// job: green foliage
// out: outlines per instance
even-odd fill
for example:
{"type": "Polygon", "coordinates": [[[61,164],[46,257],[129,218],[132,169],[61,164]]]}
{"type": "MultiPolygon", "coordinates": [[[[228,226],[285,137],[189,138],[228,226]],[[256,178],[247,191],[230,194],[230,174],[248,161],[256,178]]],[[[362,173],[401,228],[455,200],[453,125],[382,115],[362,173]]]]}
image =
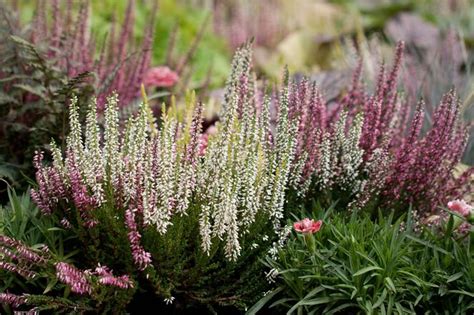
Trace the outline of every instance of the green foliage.
{"type": "Polygon", "coordinates": [[[33,202],[27,193],[20,195],[10,188],[8,191],[9,203],[6,207],[0,207],[0,234],[8,236],[20,241],[33,248],[39,248],[43,245],[48,246],[53,253],[57,255],[64,255],[64,242],[65,236],[63,230],[53,227],[59,223],[54,217],[42,217],[39,210],[33,202]]]}
{"type": "Polygon", "coordinates": [[[223,306],[233,306],[239,309],[247,308],[257,301],[259,294],[269,289],[269,285],[265,279],[265,268],[261,263],[268,251],[274,238],[255,237],[259,235],[273,235],[273,226],[264,215],[259,215],[249,231],[241,240],[241,256],[235,262],[227,260],[224,249],[224,242],[217,242],[213,244],[209,255],[202,250],[199,238],[194,237],[200,233],[196,222],[198,218],[198,212],[195,207],[187,216],[178,216],[174,218],[173,223],[165,235],[161,236],[149,230],[144,234],[144,247],[150,249],[156,266],[156,273],[150,278],[154,289],[160,296],[176,298],[174,305],[176,309],[197,307],[203,305],[216,310],[223,306]]]}
{"type": "Polygon", "coordinates": [[[308,236],[314,237],[316,248],[314,253],[306,244],[304,235],[298,234],[280,251],[277,259],[268,258],[266,264],[278,271],[277,287],[250,311],[252,315],[266,304],[290,313],[307,314],[333,314],[343,312],[366,314],[417,314],[427,312],[431,314],[465,314],[474,309],[474,268],[470,248],[473,238],[472,233],[458,240],[452,229],[441,235],[427,229],[420,234],[415,234],[411,229],[410,219],[406,222],[381,218],[375,223],[369,217],[353,215],[349,218],[338,215],[326,219],[322,228],[317,234],[308,236]]]}
{"type": "MultiPolygon", "coordinates": [[[[63,230],[55,227],[59,222],[53,217],[47,217],[41,216],[40,212],[27,193],[19,196],[13,189],[8,189],[9,204],[4,207],[0,207],[0,235],[5,235],[21,242],[27,245],[33,250],[38,251],[42,251],[46,245],[52,254],[62,261],[70,261],[71,257],[78,251],[69,251],[66,255],[64,243],[72,236],[63,230]]],[[[38,276],[33,279],[26,279],[17,274],[0,269],[0,292],[8,291],[9,292],[23,292],[33,294],[37,294],[46,293],[54,288],[58,284],[54,276],[54,272],[43,272],[38,276]]],[[[3,262],[4,255],[0,253],[0,258],[3,262]]]]}

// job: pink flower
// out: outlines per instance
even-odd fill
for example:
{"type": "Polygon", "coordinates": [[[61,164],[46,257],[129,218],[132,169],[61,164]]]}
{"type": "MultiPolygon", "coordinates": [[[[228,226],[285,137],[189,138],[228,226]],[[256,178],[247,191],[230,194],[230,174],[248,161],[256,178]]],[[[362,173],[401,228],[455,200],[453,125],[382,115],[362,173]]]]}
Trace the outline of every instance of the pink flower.
{"type": "Polygon", "coordinates": [[[455,200],[448,202],[448,208],[452,211],[457,213],[465,217],[469,216],[471,212],[473,209],[473,207],[469,205],[463,200],[455,200]]]}
{"type": "Polygon", "coordinates": [[[26,303],[26,297],[8,293],[3,292],[5,293],[0,293],[0,303],[5,303],[5,304],[13,306],[15,308],[16,308],[21,305],[26,303]]]}
{"type": "Polygon", "coordinates": [[[55,264],[56,270],[56,275],[59,280],[66,285],[70,286],[72,292],[80,294],[91,294],[92,288],[87,278],[86,277],[86,273],[67,263],[61,262],[55,264]]]}
{"type": "Polygon", "coordinates": [[[321,220],[315,221],[311,219],[307,218],[306,218],[302,220],[294,223],[294,227],[295,231],[306,234],[308,234],[308,233],[312,234],[319,231],[322,225],[322,221],[321,220]]]}
{"type": "Polygon", "coordinates": [[[149,69],[145,75],[142,83],[146,86],[159,87],[171,87],[176,84],[179,79],[178,74],[166,66],[161,66],[155,67],[149,69]]]}

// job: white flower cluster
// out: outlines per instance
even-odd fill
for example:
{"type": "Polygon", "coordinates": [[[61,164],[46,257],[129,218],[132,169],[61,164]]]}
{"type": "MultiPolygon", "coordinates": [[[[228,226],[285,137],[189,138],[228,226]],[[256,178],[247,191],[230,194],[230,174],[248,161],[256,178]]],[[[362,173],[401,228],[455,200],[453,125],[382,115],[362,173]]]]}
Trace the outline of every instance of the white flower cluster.
{"type": "MultiPolygon", "coordinates": [[[[227,85],[225,111],[222,118],[222,123],[219,127],[219,133],[211,139],[204,160],[199,182],[200,192],[198,196],[203,207],[200,218],[201,233],[204,251],[209,252],[211,245],[211,238],[216,237],[226,241],[225,251],[229,259],[236,259],[240,252],[239,235],[246,233],[248,228],[254,221],[257,212],[264,211],[277,227],[282,216],[285,192],[288,185],[290,168],[294,154],[296,128],[288,119],[288,100],[282,102],[275,144],[268,141],[270,133],[270,99],[266,99],[261,113],[256,112],[253,90],[246,82],[237,85],[234,81],[227,85]]],[[[232,77],[241,78],[250,78],[250,49],[245,47],[236,52],[240,57],[234,61],[232,77]]],[[[282,98],[287,99],[288,91],[283,89],[282,98]]]]}
{"type": "Polygon", "coordinates": [[[340,116],[334,128],[334,133],[331,134],[327,132],[324,134],[320,149],[321,154],[320,165],[314,169],[319,170],[315,172],[316,181],[322,190],[333,187],[335,185],[354,194],[360,191],[362,187],[362,182],[359,178],[363,157],[364,151],[359,145],[362,130],[363,118],[361,114],[357,115],[351,123],[349,128],[347,128],[347,112],[343,111],[340,116]]]}

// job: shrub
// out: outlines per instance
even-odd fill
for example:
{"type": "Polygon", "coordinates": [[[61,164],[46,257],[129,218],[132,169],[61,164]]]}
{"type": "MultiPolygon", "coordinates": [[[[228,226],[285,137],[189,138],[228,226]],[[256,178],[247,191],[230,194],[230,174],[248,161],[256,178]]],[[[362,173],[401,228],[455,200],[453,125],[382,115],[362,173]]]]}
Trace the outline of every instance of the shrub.
{"type": "Polygon", "coordinates": [[[306,193],[306,199],[314,199],[327,206],[337,199],[340,206],[353,210],[362,209],[376,215],[378,207],[395,210],[397,215],[407,211],[409,203],[419,211],[421,217],[437,211],[437,207],[453,199],[460,198],[468,194],[472,187],[474,167],[469,168],[457,178],[453,172],[460,161],[465,148],[468,127],[459,117],[460,103],[454,90],[444,95],[434,115],[432,127],[425,134],[421,134],[424,114],[424,103],[420,101],[410,122],[410,109],[412,105],[406,102],[397,91],[397,80],[401,64],[404,45],[401,41],[397,47],[393,66],[388,73],[382,63],[375,91],[367,91],[361,81],[362,60],[354,73],[352,84],[343,98],[331,104],[327,103],[316,86],[305,80],[291,85],[290,96],[290,117],[298,117],[298,142],[295,160],[305,160],[302,170],[303,180],[295,186],[301,196],[306,193]]]}
{"type": "MultiPolygon", "coordinates": [[[[250,77],[250,49],[248,45],[237,51],[225,96],[225,112],[217,126],[218,132],[209,138],[205,151],[201,150],[200,138],[202,114],[202,103],[194,104],[194,112],[180,120],[164,111],[159,129],[150,117],[150,110],[146,103],[142,104],[140,112],[128,120],[124,132],[120,131],[116,94],[109,99],[104,114],[103,135],[100,130],[95,103],[89,105],[84,133],[80,125],[77,98],[73,99],[70,106],[70,128],[65,157],[55,144],[51,144],[53,161],[49,166],[42,163],[43,155],[39,152],[35,158],[37,189],[32,190],[31,195],[45,216],[58,217],[63,227],[77,236],[77,241],[68,248],[82,248],[74,267],[60,264],[85,285],[79,289],[70,288],[73,293],[89,295],[97,304],[93,283],[84,272],[90,273],[100,264],[113,270],[115,275],[126,275],[139,288],[154,292],[168,303],[174,301],[176,308],[195,304],[216,305],[234,305],[242,308],[250,303],[266,284],[262,279],[254,281],[262,267],[259,261],[286,230],[281,225],[283,217],[285,191],[291,178],[295,143],[295,124],[287,118],[287,101],[280,102],[278,124],[270,142],[269,98],[261,112],[255,112],[251,82],[238,80],[243,77],[250,77]]],[[[288,97],[288,88],[280,90],[282,100],[288,97]]],[[[71,285],[71,281],[58,275],[58,281],[71,285]]],[[[53,261],[57,269],[60,262],[53,261]]]]}
{"type": "MultiPolygon", "coordinates": [[[[201,136],[202,104],[190,96],[184,113],[172,106],[170,110],[163,109],[159,127],[145,99],[139,112],[129,118],[123,131],[119,119],[117,94],[110,97],[102,117],[98,115],[96,102],[89,103],[84,129],[80,125],[79,99],[73,98],[70,105],[69,119],[70,129],[64,154],[56,144],[51,144],[52,165],[44,164],[42,151],[35,156],[37,188],[32,190],[31,195],[45,217],[54,216],[77,237],[70,248],[83,248],[74,265],[64,265],[54,257],[43,259],[49,263],[39,267],[58,272],[55,278],[70,288],[71,284],[58,268],[72,274],[84,287],[71,290],[82,298],[71,295],[73,302],[102,306],[100,272],[95,269],[99,264],[113,270],[110,277],[128,277],[132,284],[119,293],[123,298],[116,306],[105,303],[104,307],[120,307],[147,298],[143,292],[153,292],[166,304],[172,303],[176,310],[195,305],[231,305],[243,308],[253,302],[260,291],[267,285],[262,277],[255,278],[262,270],[258,260],[269,252],[274,254],[283,243],[288,230],[283,226],[291,211],[312,203],[326,205],[339,198],[341,208],[353,213],[354,217],[363,210],[375,217],[376,210],[395,211],[397,218],[412,205],[425,214],[433,211],[448,198],[460,198],[470,187],[472,168],[457,179],[451,174],[462,153],[465,128],[458,120],[458,105],[454,92],[448,93],[441,103],[432,129],[421,138],[419,134],[423,106],[418,108],[410,127],[406,127],[409,114],[396,92],[396,81],[404,44],[397,46],[397,58],[388,76],[382,68],[377,89],[371,97],[360,84],[360,66],[355,72],[352,87],[344,98],[329,108],[317,88],[306,80],[291,83],[286,71],[282,85],[271,94],[259,92],[251,67],[251,52],[249,43],[237,51],[226,86],[220,119],[213,131],[201,136]]],[[[364,296],[363,307],[411,309],[419,305],[406,297],[406,289],[392,290],[395,285],[408,285],[409,277],[389,269],[387,276],[380,272],[391,263],[405,267],[405,254],[413,248],[390,222],[379,219],[386,232],[379,243],[370,247],[378,268],[369,269],[379,281],[373,286],[378,290],[369,297],[364,296]],[[390,263],[385,259],[384,244],[391,250],[390,263]],[[393,305],[384,303],[386,296],[392,296],[393,305]]],[[[353,222],[353,230],[359,224],[359,238],[379,229],[365,217],[353,222]]],[[[365,257],[356,256],[355,264],[361,265],[365,257]]],[[[364,291],[373,288],[363,288],[358,281],[356,288],[364,291]]],[[[334,238],[345,234],[334,230],[334,238]]],[[[29,298],[30,303],[43,302],[29,298]]],[[[352,268],[348,273],[361,271],[352,268]]]]}

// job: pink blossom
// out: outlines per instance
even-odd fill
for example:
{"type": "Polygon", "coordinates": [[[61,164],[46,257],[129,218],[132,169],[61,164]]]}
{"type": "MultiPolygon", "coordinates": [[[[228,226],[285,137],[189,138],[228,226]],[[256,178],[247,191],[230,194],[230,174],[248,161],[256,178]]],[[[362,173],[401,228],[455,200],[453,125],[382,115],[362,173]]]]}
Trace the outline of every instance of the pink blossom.
{"type": "Polygon", "coordinates": [[[21,305],[26,303],[26,297],[8,293],[0,293],[0,303],[4,303],[10,305],[15,308],[16,308],[21,305]]]}
{"type": "Polygon", "coordinates": [[[452,211],[457,213],[465,217],[469,216],[471,212],[473,209],[473,207],[469,205],[463,200],[455,200],[448,202],[448,208],[452,211]]]}
{"type": "Polygon", "coordinates": [[[21,268],[14,264],[2,261],[0,261],[0,269],[2,269],[11,272],[16,273],[20,275],[25,278],[30,279],[34,278],[36,275],[34,272],[21,268]]]}
{"type": "Polygon", "coordinates": [[[174,86],[179,79],[178,74],[166,66],[160,66],[158,67],[154,67],[149,69],[146,73],[143,80],[143,84],[146,86],[161,87],[170,87],[174,86]]]}
{"type": "Polygon", "coordinates": [[[71,287],[71,291],[75,293],[82,294],[91,294],[92,288],[84,272],[69,264],[62,262],[60,262],[55,265],[56,267],[56,275],[59,280],[63,283],[71,287]]]}
{"type": "Polygon", "coordinates": [[[144,250],[140,243],[141,236],[139,232],[135,220],[134,210],[128,209],[125,213],[125,219],[127,227],[129,231],[128,233],[128,237],[130,244],[134,261],[137,266],[141,271],[148,267],[151,263],[151,254],[144,250]]]}
{"type": "Polygon", "coordinates": [[[116,277],[110,274],[111,275],[105,275],[100,277],[99,282],[99,283],[103,285],[114,286],[123,289],[133,288],[133,282],[130,280],[128,275],[124,275],[119,277],[116,277]]]}
{"type": "Polygon", "coordinates": [[[11,248],[16,250],[17,257],[22,259],[28,262],[35,263],[44,263],[45,259],[34,252],[28,248],[27,247],[26,245],[19,241],[13,239],[4,235],[0,235],[0,245],[3,245],[11,248]]]}
{"type": "Polygon", "coordinates": [[[319,231],[322,225],[322,220],[315,221],[311,219],[307,218],[304,219],[293,224],[295,231],[306,234],[310,233],[311,234],[312,234],[319,231]]]}

